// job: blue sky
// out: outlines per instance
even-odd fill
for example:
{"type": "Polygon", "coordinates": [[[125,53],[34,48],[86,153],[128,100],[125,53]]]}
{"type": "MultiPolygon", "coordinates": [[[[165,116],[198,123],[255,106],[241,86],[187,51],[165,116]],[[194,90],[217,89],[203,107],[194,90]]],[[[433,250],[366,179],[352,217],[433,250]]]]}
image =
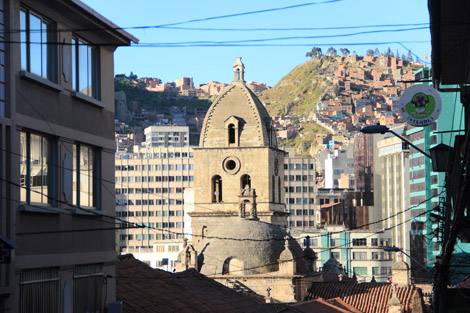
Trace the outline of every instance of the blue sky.
{"type": "Polygon", "coordinates": [[[245,80],[263,82],[273,86],[294,67],[306,61],[305,54],[314,46],[320,46],[325,53],[330,45],[338,49],[345,47],[362,55],[370,48],[385,51],[389,46],[394,53],[407,54],[409,49],[419,57],[429,56],[431,52],[429,27],[420,23],[429,23],[427,0],[319,0],[315,1],[247,0],[230,1],[198,0],[165,1],[147,0],[86,0],[85,3],[120,27],[156,26],[200,19],[204,20],[172,26],[186,29],[163,28],[125,29],[140,40],[139,45],[118,48],[115,54],[115,74],[128,74],[132,71],[140,77],[157,77],[166,82],[174,81],[180,77],[193,77],[195,84],[205,83],[211,80],[228,83],[233,79],[232,66],[236,57],[242,56],[245,67],[245,80]],[[266,12],[213,19],[208,18],[262,10],[266,12]],[[348,27],[344,29],[316,29],[302,30],[294,28],[327,28],[348,27]],[[317,36],[317,38],[302,38],[271,40],[276,38],[317,36]],[[305,5],[288,9],[268,10],[304,4],[305,5]],[[238,32],[220,29],[252,29],[238,32]],[[289,30],[252,30],[261,28],[289,30]],[[287,46],[259,46],[260,44],[281,45],[287,46]],[[355,26],[367,26],[373,27],[349,28],[355,26]],[[204,30],[199,28],[218,29],[214,30],[204,30]],[[380,25],[397,25],[385,27],[380,25]]]}

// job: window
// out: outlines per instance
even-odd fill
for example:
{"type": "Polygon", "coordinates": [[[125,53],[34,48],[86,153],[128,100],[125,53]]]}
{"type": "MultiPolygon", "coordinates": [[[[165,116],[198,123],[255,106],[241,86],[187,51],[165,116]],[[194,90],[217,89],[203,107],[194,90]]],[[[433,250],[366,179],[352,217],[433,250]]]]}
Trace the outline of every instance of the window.
{"type": "Polygon", "coordinates": [[[228,132],[229,144],[235,144],[236,142],[235,126],[232,124],[231,123],[228,127],[228,132]]]}
{"type": "Polygon", "coordinates": [[[367,275],[368,271],[367,272],[367,267],[353,267],[353,270],[354,274],[359,275],[367,275]]]}
{"type": "Polygon", "coordinates": [[[217,175],[212,178],[212,202],[222,202],[222,178],[218,175],[217,175]]]}
{"type": "Polygon", "coordinates": [[[98,48],[90,45],[77,37],[72,37],[72,85],[75,90],[85,95],[96,99],[100,99],[99,72],[99,57],[98,48]]]}
{"type": "Polygon", "coordinates": [[[26,270],[21,272],[19,288],[20,288],[20,312],[23,313],[34,312],[41,308],[43,312],[57,313],[60,311],[59,306],[59,301],[61,292],[60,289],[60,281],[59,268],[40,268],[42,269],[26,270]]]}
{"type": "Polygon", "coordinates": [[[20,174],[21,196],[21,201],[28,203],[38,203],[45,204],[52,203],[51,199],[54,199],[54,167],[52,166],[52,147],[51,142],[47,137],[40,135],[27,132],[20,132],[20,174]]]}
{"type": "Polygon", "coordinates": [[[98,154],[90,147],[79,144],[75,144],[73,150],[73,204],[82,207],[97,207],[98,199],[98,186],[97,181],[99,172],[97,166],[99,163],[97,159],[98,154]]]}
{"type": "Polygon", "coordinates": [[[365,252],[353,252],[353,260],[366,260],[367,256],[367,253],[365,252]]]}
{"type": "Polygon", "coordinates": [[[380,268],[378,267],[372,267],[372,274],[375,275],[380,275],[380,268]]]}
{"type": "Polygon", "coordinates": [[[331,252],[331,258],[332,258],[336,260],[340,260],[340,252],[331,252]]]}
{"type": "Polygon", "coordinates": [[[54,82],[56,81],[56,45],[48,44],[55,41],[54,24],[53,23],[40,15],[25,8],[21,8],[20,13],[20,26],[21,30],[20,34],[21,50],[21,65],[22,69],[54,82]]]}
{"type": "Polygon", "coordinates": [[[246,175],[242,175],[240,181],[240,188],[243,189],[246,187],[251,188],[251,179],[249,175],[245,174],[246,175]]]}
{"type": "Polygon", "coordinates": [[[89,264],[87,265],[79,265],[74,268],[73,279],[73,312],[103,312],[103,292],[105,292],[106,285],[103,282],[104,276],[102,264],[89,264]]]}
{"type": "Polygon", "coordinates": [[[352,242],[353,246],[366,246],[367,242],[368,241],[364,238],[359,238],[361,239],[353,239],[352,242]]]}

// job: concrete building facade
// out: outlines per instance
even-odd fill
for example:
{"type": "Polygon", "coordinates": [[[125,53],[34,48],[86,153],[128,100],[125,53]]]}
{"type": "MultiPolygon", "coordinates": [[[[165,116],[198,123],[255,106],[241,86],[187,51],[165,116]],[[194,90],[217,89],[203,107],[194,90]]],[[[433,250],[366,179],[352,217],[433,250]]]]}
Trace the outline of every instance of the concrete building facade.
{"type": "MultiPolygon", "coordinates": [[[[410,190],[409,159],[409,149],[408,145],[398,138],[390,134],[384,136],[376,135],[383,139],[377,140],[377,147],[374,155],[375,173],[374,207],[370,209],[370,220],[372,229],[380,229],[391,228],[391,244],[404,250],[407,254],[411,254],[409,233],[411,229],[411,224],[410,220],[411,214],[409,198],[410,190]]],[[[398,134],[404,133],[404,127],[393,129],[398,134]]],[[[394,256],[395,261],[399,256],[394,256]]],[[[407,258],[408,263],[411,261],[407,258]]]]}
{"type": "Polygon", "coordinates": [[[288,155],[285,159],[284,168],[284,179],[285,199],[286,211],[290,213],[288,220],[288,227],[291,229],[304,229],[314,227],[321,223],[319,205],[316,201],[317,188],[316,177],[316,159],[308,157],[306,158],[296,154],[293,148],[286,148],[288,155]]]}
{"type": "Polygon", "coordinates": [[[1,80],[0,107],[0,241],[15,244],[7,264],[0,264],[0,312],[103,312],[115,298],[115,280],[104,281],[106,276],[114,276],[116,256],[114,231],[108,227],[114,223],[114,187],[114,112],[113,55],[115,48],[137,40],[78,0],[33,1],[1,1],[1,28],[21,32],[2,31],[2,43],[0,48],[1,80]],[[76,29],[97,29],[92,31],[75,32],[76,29]]]}
{"type": "Polygon", "coordinates": [[[299,243],[305,247],[309,246],[316,254],[315,268],[322,272],[325,263],[331,259],[336,260],[342,267],[345,273],[350,277],[356,276],[358,282],[369,282],[373,279],[378,282],[386,282],[391,275],[392,263],[392,254],[382,249],[391,245],[391,235],[390,231],[365,230],[348,230],[343,226],[335,225],[331,226],[329,225],[321,229],[294,233],[296,237],[300,237],[299,243]]]}
{"type": "MultiPolygon", "coordinates": [[[[185,190],[192,187],[194,182],[194,171],[193,148],[189,146],[177,147],[173,146],[163,147],[150,147],[155,141],[151,137],[153,125],[145,130],[148,137],[146,143],[134,147],[134,153],[117,152],[115,161],[116,177],[116,216],[128,223],[140,225],[145,227],[124,229],[119,231],[119,249],[121,253],[135,253],[136,257],[155,268],[174,269],[174,262],[183,242],[185,230],[185,195],[185,190]],[[169,252],[167,256],[162,252],[169,252]],[[177,250],[174,246],[180,246],[177,250]]],[[[156,137],[161,136],[160,132],[153,132],[156,137]]],[[[178,133],[169,127],[171,134],[178,133]]]]}

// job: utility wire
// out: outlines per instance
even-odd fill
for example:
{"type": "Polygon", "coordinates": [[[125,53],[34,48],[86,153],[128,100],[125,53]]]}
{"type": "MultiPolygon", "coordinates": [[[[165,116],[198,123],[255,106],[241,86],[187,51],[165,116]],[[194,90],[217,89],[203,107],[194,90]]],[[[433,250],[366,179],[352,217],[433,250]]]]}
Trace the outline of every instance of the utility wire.
{"type": "MultiPolygon", "coordinates": [[[[329,35],[299,36],[279,37],[269,38],[249,39],[225,41],[193,41],[171,42],[153,42],[141,43],[128,46],[129,47],[140,47],[181,46],[196,45],[194,46],[203,45],[219,45],[242,44],[247,44],[264,42],[306,39],[326,39],[358,36],[363,35],[377,34],[394,32],[395,33],[428,29],[428,27],[414,27],[412,28],[384,30],[375,30],[341,34],[329,35]]],[[[0,43],[19,44],[42,45],[74,46],[78,44],[64,41],[62,42],[57,41],[43,42],[28,41],[6,40],[0,40],[0,43]]],[[[109,43],[93,43],[92,46],[114,46],[117,44],[109,43]]],[[[82,43],[77,45],[83,45],[88,46],[91,44],[82,43]]]]}

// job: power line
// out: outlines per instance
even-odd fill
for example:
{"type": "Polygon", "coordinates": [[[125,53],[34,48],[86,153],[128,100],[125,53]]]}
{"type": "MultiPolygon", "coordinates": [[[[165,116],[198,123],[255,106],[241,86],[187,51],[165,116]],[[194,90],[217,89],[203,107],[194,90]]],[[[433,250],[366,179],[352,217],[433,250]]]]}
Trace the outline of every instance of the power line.
{"type": "MultiPolygon", "coordinates": [[[[389,24],[367,25],[346,26],[328,27],[302,27],[280,28],[215,28],[193,27],[177,27],[169,26],[157,27],[164,29],[184,30],[193,31],[193,30],[200,31],[228,31],[238,32],[236,31],[244,32],[267,31],[301,31],[324,30],[338,30],[353,29],[370,28],[377,27],[375,28],[394,27],[417,26],[430,26],[430,23],[409,23],[407,24],[389,24]]],[[[143,26],[145,27],[127,28],[129,29],[152,28],[156,28],[153,26],[143,26]]]]}
{"type": "MultiPolygon", "coordinates": [[[[301,31],[324,30],[345,30],[350,29],[373,28],[399,27],[420,26],[430,26],[430,23],[405,23],[401,24],[380,24],[362,25],[344,26],[322,27],[298,27],[276,28],[263,27],[255,28],[221,28],[199,27],[162,26],[158,25],[139,26],[119,27],[82,28],[61,28],[61,31],[81,32],[88,31],[113,30],[132,30],[161,29],[181,30],[190,31],[212,31],[235,32],[246,32],[269,31],[301,31]]],[[[34,33],[45,33],[43,32],[55,33],[56,29],[41,30],[43,29],[0,29],[0,34],[17,33],[27,32],[34,33]]]]}
{"type": "Polygon", "coordinates": [[[394,32],[399,32],[419,30],[427,29],[429,27],[415,27],[413,28],[398,29],[386,30],[378,30],[364,31],[351,33],[331,35],[300,36],[280,37],[271,38],[251,39],[238,40],[226,41],[194,41],[170,43],[142,43],[142,45],[154,44],[169,45],[175,45],[198,44],[222,44],[245,43],[259,42],[276,41],[286,40],[303,39],[318,39],[329,38],[350,37],[360,35],[372,34],[394,32]]]}
{"type": "MultiPolygon", "coordinates": [[[[204,41],[170,42],[150,42],[137,44],[128,46],[129,47],[155,47],[178,46],[185,46],[214,45],[218,46],[222,45],[241,44],[247,44],[264,42],[277,41],[307,39],[325,39],[349,37],[372,34],[388,33],[393,32],[400,33],[400,32],[420,30],[428,29],[428,27],[415,27],[411,28],[386,30],[375,30],[341,34],[329,35],[301,36],[278,37],[270,38],[249,39],[225,41],[204,41]]],[[[0,40],[0,43],[19,44],[48,45],[68,46],[75,45],[78,43],[66,42],[40,42],[9,40],[0,40]]],[[[93,43],[92,46],[116,46],[112,43],[93,43]]],[[[84,45],[89,46],[89,44],[79,44],[78,45],[84,45]]],[[[341,44],[333,44],[337,46],[341,44]]]]}

